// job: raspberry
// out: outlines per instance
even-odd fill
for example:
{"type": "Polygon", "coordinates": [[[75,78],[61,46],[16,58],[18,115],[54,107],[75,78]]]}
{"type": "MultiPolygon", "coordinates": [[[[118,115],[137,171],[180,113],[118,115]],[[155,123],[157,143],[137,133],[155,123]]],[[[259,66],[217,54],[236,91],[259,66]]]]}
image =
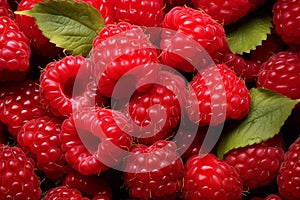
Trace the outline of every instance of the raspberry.
{"type": "Polygon", "coordinates": [[[300,198],[299,179],[300,179],[299,172],[300,166],[300,162],[299,158],[300,154],[300,140],[299,138],[291,144],[287,152],[285,153],[283,162],[281,163],[278,176],[277,175],[277,180],[278,188],[280,195],[285,199],[291,200],[295,200],[300,198]]]}
{"type": "Polygon", "coordinates": [[[282,38],[284,42],[290,45],[300,45],[300,31],[298,27],[300,26],[300,22],[299,19],[300,15],[299,11],[300,7],[300,2],[296,0],[279,0],[274,4],[273,9],[273,23],[276,31],[282,38]]]}
{"type": "Polygon", "coordinates": [[[64,199],[81,200],[90,200],[87,198],[82,196],[81,192],[76,189],[70,188],[65,187],[67,186],[58,186],[54,188],[53,188],[47,192],[43,199],[44,200],[49,200],[64,199]]]}
{"type": "Polygon", "coordinates": [[[205,154],[207,155],[195,156],[189,158],[186,164],[186,169],[184,177],[184,185],[182,193],[183,200],[217,200],[221,199],[226,200],[238,200],[242,199],[242,183],[240,178],[237,172],[232,168],[224,161],[217,158],[212,154],[205,154]]]}
{"type": "MultiPolygon", "coordinates": [[[[19,26],[21,31],[30,39],[31,43],[31,47],[33,51],[39,55],[40,55],[47,58],[57,58],[58,54],[62,54],[62,49],[55,46],[55,44],[51,43],[48,38],[46,38],[36,24],[34,18],[23,15],[17,14],[16,17],[16,22],[19,26]]],[[[35,4],[39,2],[43,2],[43,0],[21,0],[19,4],[18,5],[17,11],[29,10],[33,8],[35,4]]]]}
{"type": "Polygon", "coordinates": [[[114,4],[115,6],[115,17],[117,21],[124,21],[141,26],[154,27],[156,27],[160,25],[162,20],[164,16],[164,1],[162,0],[145,0],[141,1],[129,0],[115,0],[114,4]]]}
{"type": "Polygon", "coordinates": [[[26,199],[39,200],[42,194],[41,190],[39,186],[39,180],[37,176],[34,172],[34,161],[26,156],[22,149],[18,147],[11,147],[4,145],[0,145],[0,177],[1,175],[0,184],[0,199],[26,199]]]}
{"type": "MultiPolygon", "coordinates": [[[[43,100],[43,104],[48,107],[53,114],[57,116],[69,116],[73,110],[76,110],[82,107],[92,106],[95,102],[92,101],[96,99],[95,95],[90,96],[89,94],[93,88],[89,88],[93,82],[92,80],[89,81],[90,73],[84,73],[88,68],[87,62],[84,57],[77,55],[79,56],[67,56],[58,61],[54,61],[48,64],[40,76],[40,81],[41,95],[43,100]],[[77,81],[75,87],[77,88],[73,88],[75,80],[77,81]],[[84,88],[85,84],[88,86],[84,88]]],[[[105,102],[104,96],[102,99],[98,96],[102,102],[98,102],[100,105],[105,102]]],[[[96,96],[96,90],[95,93],[96,96]]]]}
{"type": "Polygon", "coordinates": [[[165,139],[171,136],[180,123],[182,113],[180,108],[185,108],[186,96],[186,92],[185,83],[181,76],[172,73],[167,71],[161,71],[159,74],[159,84],[154,84],[145,92],[139,92],[135,91],[131,97],[128,104],[125,107],[126,110],[124,111],[133,121],[137,125],[134,131],[137,143],[148,144],[153,144],[155,141],[165,139]]]}
{"type": "Polygon", "coordinates": [[[235,74],[247,82],[252,82],[256,81],[258,73],[261,67],[262,63],[261,61],[249,60],[245,60],[243,57],[233,53],[225,53],[222,58],[222,62],[235,72],[235,74]]]}
{"type": "Polygon", "coordinates": [[[98,107],[90,108],[87,107],[75,112],[63,122],[60,138],[62,143],[62,148],[65,153],[66,160],[74,170],[84,175],[100,174],[102,172],[106,170],[110,167],[120,163],[124,155],[123,150],[128,150],[132,144],[132,138],[126,133],[131,131],[126,118],[122,113],[112,110],[98,107]]]}
{"type": "Polygon", "coordinates": [[[108,200],[112,199],[112,192],[110,187],[106,181],[103,177],[94,175],[90,176],[85,176],[75,172],[72,172],[67,174],[63,181],[62,185],[64,185],[68,187],[69,188],[73,188],[78,190],[93,197],[93,200],[99,199],[104,200],[108,200]]]}
{"type": "Polygon", "coordinates": [[[225,64],[217,64],[201,71],[194,77],[190,84],[189,94],[188,99],[187,113],[191,121],[198,123],[202,126],[209,125],[217,125],[224,122],[224,120],[229,118],[237,120],[242,119],[247,116],[250,110],[250,106],[251,100],[249,92],[244,82],[240,78],[236,76],[234,72],[228,68],[225,64]],[[220,88],[223,90],[215,90],[215,88],[220,88]],[[223,96],[223,101],[221,97],[223,96]]]}
{"type": "Polygon", "coordinates": [[[162,31],[162,40],[160,44],[163,51],[161,57],[164,64],[171,66],[182,71],[189,72],[193,71],[195,65],[202,66],[207,60],[203,61],[205,55],[202,50],[198,50],[201,47],[195,46],[196,44],[201,46],[214,60],[218,60],[224,51],[228,49],[224,28],[207,14],[203,11],[197,10],[187,7],[175,7],[165,14],[162,27],[166,29],[162,31]],[[192,61],[193,66],[187,61],[192,61]]]}
{"type": "Polygon", "coordinates": [[[299,75],[300,71],[300,52],[286,50],[278,53],[270,57],[267,61],[263,63],[260,70],[258,74],[257,87],[260,87],[275,91],[276,92],[288,97],[294,99],[300,98],[300,79],[299,75]]]}
{"type": "Polygon", "coordinates": [[[103,16],[105,24],[110,24],[114,23],[114,4],[109,0],[94,0],[99,3],[97,4],[99,5],[93,5],[101,14],[103,16]]]}
{"type": "Polygon", "coordinates": [[[47,178],[54,180],[58,180],[62,178],[67,172],[71,170],[65,159],[64,155],[61,149],[61,144],[59,136],[61,129],[61,121],[60,119],[48,116],[42,116],[42,117],[35,119],[29,121],[24,124],[19,133],[17,139],[18,143],[25,151],[29,151],[29,155],[34,155],[33,158],[36,162],[38,169],[44,172],[47,178]]]}
{"type": "Polygon", "coordinates": [[[20,30],[17,24],[11,19],[5,16],[0,16],[0,36],[1,40],[0,49],[1,49],[0,54],[0,73],[2,73],[1,71],[6,69],[12,71],[17,71],[25,73],[25,71],[29,69],[30,64],[29,61],[31,54],[30,43],[27,37],[20,30]]]}
{"type": "Polygon", "coordinates": [[[225,155],[225,160],[230,166],[234,167],[241,177],[245,190],[250,190],[252,191],[257,189],[260,187],[269,185],[276,177],[278,173],[279,167],[283,159],[284,153],[282,137],[277,136],[264,142],[232,150],[225,155]]]}
{"type": "Polygon", "coordinates": [[[38,81],[32,80],[28,80],[24,82],[19,82],[11,85],[0,93],[0,121],[6,125],[11,135],[16,138],[23,124],[32,119],[40,117],[46,115],[47,111],[41,103],[39,85],[38,81]]]}
{"type": "Polygon", "coordinates": [[[157,50],[152,45],[146,35],[140,27],[124,22],[106,25],[100,32],[93,42],[92,59],[94,63],[94,68],[92,69],[98,81],[98,85],[100,92],[110,98],[119,79],[127,77],[129,79],[125,84],[127,85],[126,90],[122,89],[114,93],[115,94],[114,98],[126,97],[128,88],[132,87],[137,88],[136,85],[145,81],[154,82],[156,75],[156,63],[158,63],[157,50]]]}
{"type": "Polygon", "coordinates": [[[155,198],[164,196],[174,194],[180,191],[182,185],[184,169],[183,163],[176,150],[176,144],[170,141],[159,140],[152,145],[148,147],[144,145],[139,145],[131,149],[131,153],[128,157],[125,164],[125,177],[124,181],[125,185],[129,188],[129,193],[131,197],[140,198],[155,198]]]}
{"type": "Polygon", "coordinates": [[[250,8],[250,4],[248,0],[238,0],[240,1],[232,0],[215,0],[211,1],[207,0],[192,0],[194,7],[194,8],[203,10],[208,14],[214,19],[218,21],[220,23],[226,25],[236,22],[242,18],[249,12],[250,8]]]}

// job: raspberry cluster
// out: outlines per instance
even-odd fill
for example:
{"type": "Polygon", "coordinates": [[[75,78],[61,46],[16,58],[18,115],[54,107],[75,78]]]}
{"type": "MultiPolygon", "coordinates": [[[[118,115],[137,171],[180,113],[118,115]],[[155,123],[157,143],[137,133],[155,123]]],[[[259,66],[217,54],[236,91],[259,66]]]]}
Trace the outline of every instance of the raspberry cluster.
{"type": "MultiPolygon", "coordinates": [[[[89,55],[79,54],[74,55],[48,38],[35,19],[22,13],[48,1],[38,0],[22,0],[14,1],[0,0],[0,194],[0,199],[37,199],[51,200],[55,199],[106,200],[122,199],[177,200],[254,200],[262,199],[269,200],[280,199],[293,200],[300,199],[299,174],[300,139],[296,132],[299,125],[299,103],[294,109],[290,117],[279,132],[258,142],[234,148],[218,157],[217,142],[226,137],[226,130],[220,130],[223,126],[232,129],[248,117],[253,108],[250,89],[257,88],[268,90],[292,100],[300,100],[300,2],[293,0],[277,0],[273,1],[259,0],[113,0],[48,0],[52,2],[71,2],[74,7],[84,4],[103,17],[103,26],[92,40],[89,55]],[[266,9],[270,11],[273,26],[261,44],[247,53],[239,54],[232,51],[227,40],[227,31],[236,27],[241,20],[255,16],[256,12],[266,9]]],[[[267,135],[258,129],[254,139],[267,135]]],[[[75,35],[68,35],[75,43],[82,39],[75,35]]],[[[92,26],[89,21],[82,26],[92,26]]]]}

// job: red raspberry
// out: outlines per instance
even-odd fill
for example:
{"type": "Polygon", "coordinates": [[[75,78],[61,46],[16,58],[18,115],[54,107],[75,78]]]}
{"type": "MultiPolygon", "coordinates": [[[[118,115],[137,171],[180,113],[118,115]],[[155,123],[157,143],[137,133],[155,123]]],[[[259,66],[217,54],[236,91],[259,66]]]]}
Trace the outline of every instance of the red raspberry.
{"type": "Polygon", "coordinates": [[[160,45],[163,50],[161,57],[162,61],[167,65],[174,67],[182,71],[189,72],[193,71],[194,67],[187,61],[192,61],[194,65],[203,65],[207,60],[203,61],[205,54],[197,45],[200,45],[214,60],[218,60],[224,51],[228,49],[225,33],[223,26],[215,21],[207,14],[203,11],[198,10],[187,7],[175,7],[165,14],[162,27],[168,30],[162,30],[162,40],[160,45]]]}
{"type": "Polygon", "coordinates": [[[125,114],[130,117],[137,126],[134,132],[137,143],[148,144],[152,144],[158,140],[162,140],[171,136],[181,121],[182,109],[184,110],[186,101],[186,91],[184,79],[180,76],[167,71],[161,71],[159,74],[159,84],[154,84],[145,92],[141,92],[135,91],[131,97],[128,103],[125,107],[125,114]]]}
{"type": "Polygon", "coordinates": [[[96,4],[95,2],[93,6],[100,12],[104,19],[105,24],[110,24],[114,23],[114,6],[111,0],[93,0],[99,5],[94,5],[96,4]]]}
{"type": "Polygon", "coordinates": [[[70,166],[80,173],[84,175],[99,174],[110,167],[120,163],[124,155],[123,150],[128,150],[132,144],[132,138],[126,133],[131,131],[129,125],[125,116],[120,112],[108,109],[96,107],[94,108],[90,108],[86,107],[74,113],[63,122],[60,138],[62,143],[62,148],[65,153],[66,159],[70,166]]]}
{"type": "Polygon", "coordinates": [[[224,120],[228,118],[237,120],[242,119],[249,113],[251,100],[249,92],[243,80],[242,80],[231,70],[224,64],[217,64],[219,65],[212,66],[199,72],[190,83],[187,111],[189,117],[192,121],[200,124],[201,125],[216,125],[224,122],[224,120]],[[215,89],[219,87],[219,90],[215,89]]]}
{"type": "Polygon", "coordinates": [[[154,27],[156,27],[160,25],[162,20],[164,16],[164,1],[162,0],[145,0],[141,1],[129,0],[115,0],[114,4],[115,6],[115,17],[117,21],[124,21],[141,26],[154,27]]]}
{"type": "Polygon", "coordinates": [[[48,116],[44,116],[39,118],[30,120],[24,124],[19,133],[17,139],[18,143],[25,151],[29,151],[29,155],[33,155],[33,158],[36,162],[38,169],[44,172],[47,178],[54,180],[58,180],[62,178],[65,174],[71,170],[65,159],[63,151],[61,149],[61,144],[59,136],[61,129],[61,121],[60,119],[48,116]]]}
{"type": "Polygon", "coordinates": [[[246,61],[243,57],[233,53],[225,53],[222,58],[222,62],[235,72],[235,74],[247,82],[252,82],[256,81],[258,73],[261,67],[262,63],[261,61],[247,60],[246,61]]]}
{"type": "Polygon", "coordinates": [[[103,177],[94,175],[90,176],[85,176],[81,174],[74,172],[72,172],[67,174],[63,181],[62,185],[64,185],[68,187],[69,188],[73,188],[78,190],[93,197],[93,200],[108,200],[112,199],[112,192],[110,187],[106,181],[103,177]]]}
{"type": "MultiPolygon", "coordinates": [[[[36,24],[34,18],[23,15],[17,14],[16,17],[16,22],[19,26],[21,31],[23,31],[26,36],[30,39],[31,43],[32,50],[39,55],[40,55],[47,58],[54,58],[58,57],[58,54],[62,54],[62,49],[55,46],[55,44],[51,43],[50,43],[49,39],[44,36],[41,31],[36,24]]],[[[18,11],[29,10],[33,8],[35,4],[39,2],[43,2],[43,0],[21,0],[19,4],[17,9],[18,11]]]]}
{"type": "Polygon", "coordinates": [[[73,111],[85,106],[85,107],[94,105],[96,103],[101,104],[105,102],[105,98],[101,98],[99,95],[97,100],[102,102],[95,102],[97,93],[95,90],[94,96],[90,94],[92,85],[93,81],[88,79],[91,74],[84,71],[88,69],[88,64],[84,57],[77,55],[79,56],[67,56],[58,61],[54,61],[48,64],[40,76],[40,81],[41,95],[44,103],[50,110],[54,115],[59,116],[69,116],[73,111]],[[88,87],[84,88],[85,84],[88,87]],[[75,80],[76,82],[74,86],[75,80]]]}
{"type": "Polygon", "coordinates": [[[234,167],[241,177],[243,184],[245,190],[250,190],[252,191],[257,189],[260,187],[269,185],[274,179],[277,176],[280,164],[283,160],[284,153],[283,144],[282,138],[277,136],[259,144],[255,144],[240,148],[232,150],[225,155],[224,159],[230,166],[234,167]]]}
{"type": "Polygon", "coordinates": [[[17,24],[11,19],[5,16],[0,16],[0,36],[1,40],[0,47],[1,51],[0,52],[0,74],[5,69],[12,71],[19,71],[25,73],[25,71],[29,69],[30,64],[29,61],[31,54],[30,43],[27,37],[20,30],[17,24]]]}
{"type": "Polygon", "coordinates": [[[126,89],[122,88],[114,94],[116,94],[115,98],[120,98],[126,96],[128,92],[127,91],[130,86],[137,88],[135,84],[143,83],[143,81],[147,81],[153,82],[156,77],[155,69],[158,62],[157,51],[150,42],[147,36],[140,27],[124,22],[106,25],[95,39],[93,44],[92,59],[94,66],[93,72],[98,80],[98,85],[100,92],[109,97],[112,95],[116,83],[122,78],[128,77],[126,84],[126,89]]]}
{"type": "Polygon", "coordinates": [[[44,116],[47,112],[43,105],[41,103],[39,85],[38,81],[32,80],[27,80],[27,81],[14,84],[11,85],[0,93],[0,120],[7,126],[8,130],[12,135],[12,136],[16,138],[23,124],[32,119],[44,116]]]}
{"type": "Polygon", "coordinates": [[[47,192],[43,198],[43,200],[56,200],[60,199],[85,200],[90,200],[87,198],[82,196],[81,192],[79,190],[71,188],[67,188],[66,186],[58,186],[56,187],[51,189],[47,192]]]}
{"type": "Polygon", "coordinates": [[[4,145],[0,145],[0,177],[1,175],[0,184],[0,199],[24,199],[39,200],[42,194],[41,190],[39,186],[39,180],[37,176],[34,172],[34,161],[26,156],[22,149],[18,147],[11,147],[4,145]]]}
{"type": "Polygon", "coordinates": [[[277,178],[277,182],[280,195],[285,199],[292,200],[296,200],[300,198],[299,180],[300,178],[300,162],[299,158],[300,154],[300,138],[293,142],[285,154],[284,156],[284,160],[281,164],[277,178]]]}
{"type": "Polygon", "coordinates": [[[194,8],[203,10],[208,14],[214,19],[218,21],[220,23],[226,25],[236,22],[242,18],[249,12],[250,8],[250,4],[248,0],[238,0],[240,1],[232,0],[216,0],[210,1],[212,0],[192,0],[194,7],[194,8]]]}
{"type": "Polygon", "coordinates": [[[125,177],[124,181],[125,185],[129,188],[129,193],[131,197],[140,198],[155,198],[173,194],[179,192],[182,186],[183,177],[184,169],[183,163],[176,150],[176,144],[170,141],[160,140],[148,147],[144,145],[139,145],[131,149],[131,153],[126,160],[125,167],[125,177]]]}
{"type": "Polygon", "coordinates": [[[278,0],[273,7],[273,21],[275,28],[276,32],[282,37],[283,41],[290,45],[300,45],[300,31],[298,27],[300,26],[300,20],[299,22],[300,12],[299,13],[300,5],[300,1],[294,0],[278,0]]]}
{"type": "Polygon", "coordinates": [[[183,200],[208,200],[206,199],[215,200],[238,200],[242,199],[242,183],[240,178],[237,172],[232,168],[224,161],[217,158],[212,154],[208,154],[200,156],[194,156],[189,159],[186,164],[186,169],[184,177],[184,185],[182,193],[183,200]]]}
{"type": "Polygon", "coordinates": [[[276,54],[272,56],[262,65],[258,75],[257,87],[267,88],[266,89],[272,90],[288,97],[294,99],[300,98],[300,53],[298,52],[290,51],[286,50],[288,51],[283,51],[276,54]]]}

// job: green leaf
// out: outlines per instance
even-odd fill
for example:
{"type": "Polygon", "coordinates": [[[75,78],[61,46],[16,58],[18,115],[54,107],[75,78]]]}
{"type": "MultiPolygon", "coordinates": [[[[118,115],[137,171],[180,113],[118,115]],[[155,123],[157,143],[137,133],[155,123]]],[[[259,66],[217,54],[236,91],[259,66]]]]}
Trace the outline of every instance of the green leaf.
{"type": "Polygon", "coordinates": [[[73,0],[46,0],[43,2],[39,2],[30,10],[18,11],[14,13],[34,17],[37,25],[44,35],[53,43],[57,46],[65,49],[67,53],[74,55],[80,55],[87,56],[92,47],[92,43],[94,39],[100,31],[104,26],[104,22],[103,18],[99,12],[94,8],[88,4],[83,2],[76,2],[73,0]]]}
{"type": "MultiPolygon", "coordinates": [[[[235,53],[239,54],[248,53],[252,50],[255,50],[258,45],[259,47],[262,43],[262,41],[267,39],[267,35],[271,33],[272,23],[272,18],[270,15],[266,14],[260,14],[255,16],[251,15],[251,17],[247,17],[241,20],[231,28],[230,32],[227,28],[226,35],[228,44],[232,52],[235,53]]],[[[269,12],[264,12],[267,13],[269,12]]]]}
{"type": "Polygon", "coordinates": [[[231,125],[222,137],[219,142],[217,148],[217,155],[221,160],[225,154],[230,151],[230,150],[255,144],[265,141],[268,139],[273,137],[278,134],[282,126],[291,113],[296,104],[300,101],[300,99],[294,100],[288,98],[275,92],[268,90],[260,88],[252,88],[250,91],[251,98],[252,100],[251,105],[251,109],[247,117],[239,123],[234,126],[231,125]]]}

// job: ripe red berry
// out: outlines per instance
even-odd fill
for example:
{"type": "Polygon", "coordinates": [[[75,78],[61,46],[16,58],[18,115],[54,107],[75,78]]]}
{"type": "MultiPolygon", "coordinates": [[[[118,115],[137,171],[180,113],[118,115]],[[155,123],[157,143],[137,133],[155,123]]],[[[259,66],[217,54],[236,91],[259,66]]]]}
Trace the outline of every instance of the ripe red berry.
{"type": "MultiPolygon", "coordinates": [[[[139,26],[134,25],[124,22],[106,25],[95,39],[93,43],[93,49],[91,55],[92,61],[94,64],[92,69],[98,82],[99,91],[108,97],[112,96],[116,84],[121,78],[126,81],[122,86],[126,85],[126,88],[123,87],[116,92],[114,92],[114,98],[121,98],[128,95],[127,89],[131,87],[138,88],[136,85],[144,81],[153,82],[156,77],[156,67],[158,62],[157,51],[150,42],[147,36],[139,26]]],[[[139,89],[143,90],[146,88],[142,87],[139,89]]]]}
{"type": "Polygon", "coordinates": [[[217,158],[212,154],[205,154],[207,155],[195,156],[189,158],[186,164],[186,169],[184,177],[184,185],[182,193],[183,200],[221,200],[219,199],[228,200],[238,200],[242,199],[242,182],[238,173],[224,161],[217,158]]]}
{"type": "Polygon", "coordinates": [[[284,153],[282,137],[277,136],[266,141],[258,144],[256,144],[247,146],[236,149],[230,151],[226,154],[224,159],[230,166],[234,167],[241,177],[243,184],[245,190],[249,190],[254,191],[260,187],[269,185],[276,177],[278,175],[279,167],[283,159],[284,153]]]}
{"type": "Polygon", "coordinates": [[[60,119],[48,116],[43,116],[36,119],[32,119],[24,124],[19,133],[17,139],[18,144],[26,151],[28,151],[28,155],[32,157],[35,161],[38,169],[44,172],[45,176],[53,180],[59,180],[67,174],[71,169],[65,159],[63,151],[61,149],[61,144],[59,136],[61,129],[61,123],[62,123],[60,119]]]}
{"type": "Polygon", "coordinates": [[[48,112],[45,108],[41,103],[40,94],[40,90],[38,81],[32,80],[27,80],[27,81],[15,83],[10,85],[6,88],[1,91],[0,98],[0,121],[6,125],[10,134],[16,138],[23,124],[32,119],[43,116],[48,112]]]}
{"type": "MultiPolygon", "coordinates": [[[[104,96],[102,99],[102,102],[96,102],[96,98],[97,92],[95,91],[94,96],[89,96],[88,94],[94,91],[90,91],[90,85],[94,81],[89,80],[90,72],[84,71],[88,66],[87,62],[84,57],[77,55],[79,56],[67,56],[57,61],[50,62],[43,71],[40,77],[40,88],[42,100],[44,105],[49,108],[52,113],[57,116],[68,116],[74,111],[82,107],[92,106],[97,103],[101,105],[105,100],[104,96]]],[[[99,97],[97,100],[101,100],[99,97]]]]}
{"type": "Polygon", "coordinates": [[[115,17],[117,21],[124,21],[141,26],[154,27],[156,27],[160,25],[162,20],[164,16],[164,1],[162,0],[145,0],[141,1],[129,0],[115,0],[114,3],[115,9],[115,17]]]}
{"type": "Polygon", "coordinates": [[[157,141],[165,139],[172,136],[173,133],[180,123],[182,115],[186,105],[186,88],[184,79],[180,76],[167,71],[161,71],[159,74],[159,84],[154,84],[145,92],[141,92],[135,91],[131,97],[128,103],[125,107],[125,112],[127,116],[131,118],[136,125],[136,128],[133,133],[137,143],[146,144],[152,144],[157,141]]]}
{"type": "Polygon", "coordinates": [[[173,7],[165,16],[163,22],[162,40],[160,44],[163,51],[161,57],[163,63],[185,72],[190,72],[194,70],[194,66],[200,66],[204,63],[209,61],[206,54],[202,52],[204,48],[213,60],[218,60],[224,51],[228,49],[225,33],[223,26],[210,17],[211,16],[202,11],[187,7],[173,7]]]}
{"type": "Polygon", "coordinates": [[[294,143],[293,142],[286,153],[285,153],[283,162],[281,164],[277,178],[278,189],[280,194],[284,199],[291,200],[295,200],[300,198],[299,179],[300,181],[300,162],[299,158],[300,154],[300,139],[298,138],[294,143]]]}
{"type": "Polygon", "coordinates": [[[132,146],[132,137],[126,133],[130,133],[131,129],[129,126],[127,118],[120,112],[114,110],[97,107],[91,108],[87,107],[72,113],[72,115],[63,122],[60,137],[62,144],[62,148],[65,153],[65,157],[67,161],[74,170],[84,175],[99,174],[113,166],[120,163],[127,151],[132,146]]]}
{"type": "Polygon", "coordinates": [[[51,200],[66,199],[83,200],[90,200],[87,198],[82,196],[81,192],[79,190],[71,188],[67,188],[66,186],[58,186],[51,189],[47,192],[43,198],[43,200],[51,200]]]}
{"type": "Polygon", "coordinates": [[[299,11],[300,7],[300,2],[296,0],[279,0],[274,4],[273,9],[273,21],[276,32],[280,35],[285,42],[290,45],[300,45],[300,31],[298,27],[300,26],[300,22],[299,19],[300,15],[299,11]]]}
{"type": "Polygon", "coordinates": [[[290,51],[282,51],[270,57],[267,61],[263,63],[260,70],[258,74],[257,87],[265,88],[271,90],[288,97],[294,99],[300,98],[300,75],[299,77],[300,69],[300,52],[294,51],[290,51]]]}
{"type": "Polygon", "coordinates": [[[225,0],[227,1],[221,0],[192,0],[195,9],[202,9],[214,19],[218,21],[221,24],[227,25],[236,22],[245,16],[250,10],[250,4],[248,0],[242,0],[238,1],[232,0],[225,0]]]}
{"type": "MultiPolygon", "coordinates": [[[[31,54],[30,43],[27,37],[20,30],[17,24],[13,20],[6,16],[0,16],[0,38],[1,43],[0,44],[0,75],[3,70],[15,71],[25,73],[29,70],[30,66],[29,62],[31,54]]],[[[4,80],[9,80],[6,76],[4,80]]],[[[3,81],[3,79],[0,80],[3,81]]]]}
{"type": "Polygon", "coordinates": [[[26,199],[39,200],[42,194],[41,190],[39,186],[39,180],[38,176],[34,172],[35,167],[34,162],[31,158],[27,158],[25,154],[21,148],[17,147],[11,147],[4,145],[0,145],[0,177],[1,175],[0,184],[0,199],[26,199]]]}
{"type": "Polygon", "coordinates": [[[130,151],[131,153],[127,158],[125,164],[125,177],[124,181],[125,185],[129,188],[129,193],[131,197],[138,198],[146,199],[151,198],[157,198],[162,197],[166,195],[171,195],[179,192],[182,186],[183,177],[184,169],[183,163],[176,150],[176,144],[170,141],[160,140],[148,147],[144,145],[139,145],[135,147],[130,151]]]}
{"type": "Polygon", "coordinates": [[[226,64],[229,68],[233,70],[236,74],[238,76],[247,82],[252,82],[256,81],[258,73],[261,67],[262,63],[261,61],[250,60],[246,60],[241,56],[237,54],[231,53],[225,53],[222,58],[222,62],[226,64]]]}
{"type": "Polygon", "coordinates": [[[250,110],[250,106],[251,100],[249,92],[243,80],[236,76],[236,74],[224,64],[218,64],[205,69],[201,70],[194,78],[191,82],[189,91],[187,113],[192,122],[198,123],[202,126],[209,125],[216,125],[224,122],[224,120],[229,118],[238,120],[246,117],[250,110]]]}

